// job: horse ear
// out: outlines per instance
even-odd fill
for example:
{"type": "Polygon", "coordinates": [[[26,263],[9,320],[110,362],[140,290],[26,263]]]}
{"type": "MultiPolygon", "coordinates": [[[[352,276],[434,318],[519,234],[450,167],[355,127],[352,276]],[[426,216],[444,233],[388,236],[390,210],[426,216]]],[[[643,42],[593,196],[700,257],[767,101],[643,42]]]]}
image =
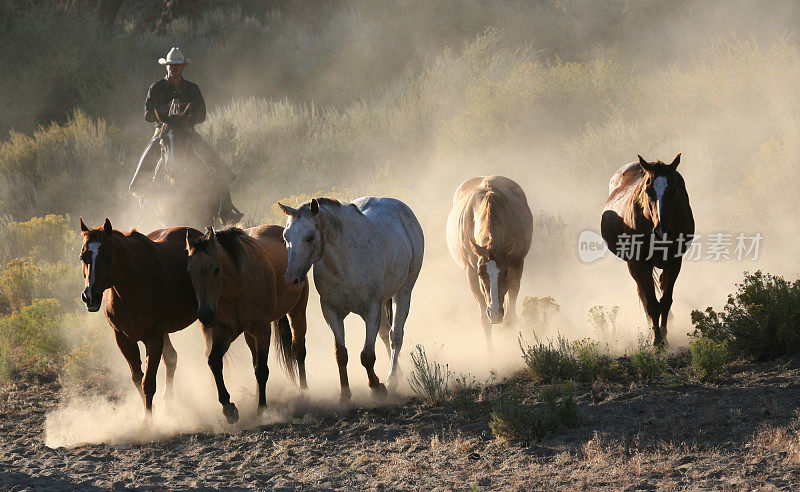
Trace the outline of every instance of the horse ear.
{"type": "Polygon", "coordinates": [[[513,251],[515,247],[516,243],[516,240],[514,240],[508,247],[505,252],[506,257],[507,256],[510,255],[513,251]]]}
{"type": "Polygon", "coordinates": [[[215,232],[213,226],[210,226],[206,228],[206,234],[207,238],[211,241],[216,242],[216,237],[215,232]]]}
{"type": "Polygon", "coordinates": [[[681,153],[678,153],[673,160],[669,166],[674,172],[677,168],[680,161],[681,153]]]}
{"type": "Polygon", "coordinates": [[[104,232],[108,235],[111,236],[113,232],[113,228],[111,223],[108,217],[105,220],[103,227],[104,232]]]}
{"type": "Polygon", "coordinates": [[[80,217],[80,228],[82,232],[88,232],[89,230],[89,229],[85,224],[82,217],[80,217]]]}
{"type": "Polygon", "coordinates": [[[480,257],[484,257],[488,255],[488,251],[487,248],[481,246],[476,243],[472,237],[470,237],[469,240],[472,251],[478,256],[480,257]]]}
{"type": "Polygon", "coordinates": [[[318,199],[312,199],[310,205],[312,216],[316,216],[319,212],[319,204],[317,200],[318,199]]]}
{"type": "Polygon", "coordinates": [[[297,209],[291,207],[286,205],[284,205],[279,202],[277,204],[285,214],[289,216],[293,216],[297,213],[297,209]]]}
{"type": "Polygon", "coordinates": [[[186,234],[186,248],[187,252],[193,252],[195,243],[195,241],[191,238],[189,229],[187,229],[186,234]]]}
{"type": "Polygon", "coordinates": [[[647,172],[651,172],[652,168],[652,167],[641,155],[637,155],[639,164],[643,171],[647,172]]]}

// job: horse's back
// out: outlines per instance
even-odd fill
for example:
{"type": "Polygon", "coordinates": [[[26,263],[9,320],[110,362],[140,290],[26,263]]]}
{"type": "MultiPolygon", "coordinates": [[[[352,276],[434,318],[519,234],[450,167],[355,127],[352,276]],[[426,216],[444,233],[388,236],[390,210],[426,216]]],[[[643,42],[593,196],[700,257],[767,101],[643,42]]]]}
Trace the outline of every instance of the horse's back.
{"type": "Polygon", "coordinates": [[[384,239],[383,243],[385,250],[381,252],[398,258],[405,256],[408,262],[408,270],[415,278],[421,268],[424,251],[424,236],[421,225],[412,210],[403,202],[394,198],[366,196],[357,199],[352,202],[364,216],[368,218],[375,226],[377,233],[382,235],[384,239]]]}

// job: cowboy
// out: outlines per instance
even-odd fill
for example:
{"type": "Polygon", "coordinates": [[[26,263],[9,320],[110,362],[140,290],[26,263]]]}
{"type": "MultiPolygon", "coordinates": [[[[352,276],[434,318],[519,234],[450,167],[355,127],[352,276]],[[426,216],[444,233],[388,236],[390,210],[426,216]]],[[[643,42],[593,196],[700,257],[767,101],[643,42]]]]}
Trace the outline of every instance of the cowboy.
{"type": "Polygon", "coordinates": [[[206,115],[205,102],[197,85],[183,78],[182,74],[190,59],[186,58],[178,47],[173,47],[165,57],[158,60],[159,64],[166,66],[167,73],[166,77],[152,84],[148,91],[145,103],[145,121],[156,123],[156,132],[143,153],[128,190],[137,197],[143,196],[147,191],[160,156],[160,136],[159,129],[164,122],[168,122],[182,138],[182,144],[189,149],[207,166],[213,171],[220,190],[220,199],[219,217],[224,224],[237,223],[244,215],[232,204],[229,187],[235,176],[230,168],[194,128],[194,125],[204,122],[206,115]]]}

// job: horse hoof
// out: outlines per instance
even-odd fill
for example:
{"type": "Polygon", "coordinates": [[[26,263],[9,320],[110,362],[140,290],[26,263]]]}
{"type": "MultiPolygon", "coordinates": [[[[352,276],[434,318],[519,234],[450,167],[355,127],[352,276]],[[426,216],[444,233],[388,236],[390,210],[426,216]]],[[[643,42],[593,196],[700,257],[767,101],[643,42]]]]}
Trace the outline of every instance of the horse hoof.
{"type": "Polygon", "coordinates": [[[345,403],[349,402],[351,398],[351,392],[349,388],[343,388],[340,393],[340,402],[345,403]]]}
{"type": "Polygon", "coordinates": [[[265,404],[264,406],[259,406],[258,409],[258,415],[261,419],[262,418],[267,415],[268,408],[265,404]]]}
{"type": "Polygon", "coordinates": [[[237,407],[233,403],[223,404],[223,413],[226,418],[228,423],[232,424],[236,423],[239,419],[239,413],[237,407]]]}
{"type": "Polygon", "coordinates": [[[383,399],[387,396],[387,390],[386,386],[382,383],[378,383],[377,385],[372,387],[373,396],[383,399]]]}

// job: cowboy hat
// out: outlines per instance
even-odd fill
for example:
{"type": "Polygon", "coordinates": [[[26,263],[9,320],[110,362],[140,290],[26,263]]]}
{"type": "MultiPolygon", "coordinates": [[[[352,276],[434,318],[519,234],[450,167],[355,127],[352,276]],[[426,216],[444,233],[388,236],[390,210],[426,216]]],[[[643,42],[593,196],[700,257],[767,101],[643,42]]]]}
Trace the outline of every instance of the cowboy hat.
{"type": "Polygon", "coordinates": [[[185,58],[181,50],[177,47],[173,47],[169,52],[165,58],[159,58],[158,63],[163,65],[168,64],[185,64],[190,63],[190,58],[185,58]]]}

